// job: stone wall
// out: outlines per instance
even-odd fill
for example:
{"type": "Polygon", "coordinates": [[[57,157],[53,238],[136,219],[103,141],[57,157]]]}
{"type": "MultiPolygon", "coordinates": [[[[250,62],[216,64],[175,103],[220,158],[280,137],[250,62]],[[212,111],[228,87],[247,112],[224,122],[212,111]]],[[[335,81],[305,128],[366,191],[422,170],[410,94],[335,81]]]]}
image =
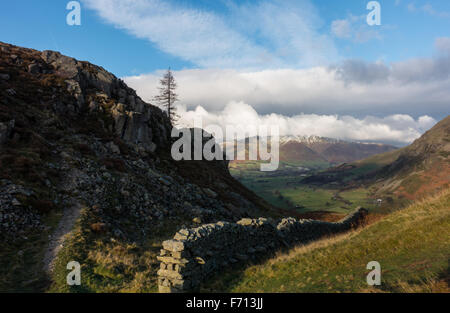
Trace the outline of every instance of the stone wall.
{"type": "Polygon", "coordinates": [[[234,263],[255,260],[270,256],[278,250],[302,244],[328,236],[344,232],[359,227],[364,221],[368,211],[362,208],[358,209],[340,222],[333,223],[311,220],[297,220],[293,218],[286,218],[279,221],[264,218],[254,219],[243,219],[236,223],[219,222],[214,224],[209,224],[193,229],[183,229],[177,232],[173,239],[163,242],[163,248],[158,259],[161,263],[158,273],[159,291],[163,293],[192,291],[199,287],[202,282],[212,274],[234,263]]]}

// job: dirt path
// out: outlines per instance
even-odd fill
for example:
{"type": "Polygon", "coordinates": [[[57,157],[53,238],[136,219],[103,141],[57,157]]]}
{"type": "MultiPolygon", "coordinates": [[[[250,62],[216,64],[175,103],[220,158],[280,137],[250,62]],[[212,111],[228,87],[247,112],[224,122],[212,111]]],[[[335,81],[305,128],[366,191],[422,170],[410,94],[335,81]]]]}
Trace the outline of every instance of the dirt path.
{"type": "Polygon", "coordinates": [[[58,253],[63,246],[66,235],[70,233],[74,227],[76,220],[80,217],[81,206],[79,203],[75,203],[73,206],[64,210],[63,215],[55,231],[51,236],[49,244],[45,253],[44,260],[44,270],[50,274],[53,270],[54,265],[54,261],[58,253]]]}

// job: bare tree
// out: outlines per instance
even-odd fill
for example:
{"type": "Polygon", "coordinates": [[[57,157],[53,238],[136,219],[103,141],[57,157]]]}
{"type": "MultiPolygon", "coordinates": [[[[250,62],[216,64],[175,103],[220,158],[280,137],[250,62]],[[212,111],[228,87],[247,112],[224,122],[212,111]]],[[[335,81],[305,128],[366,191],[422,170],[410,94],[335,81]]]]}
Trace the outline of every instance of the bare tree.
{"type": "Polygon", "coordinates": [[[159,95],[155,97],[155,101],[159,102],[159,105],[167,109],[167,114],[173,126],[175,124],[179,117],[176,112],[176,108],[174,107],[174,103],[178,101],[178,96],[175,92],[177,85],[174,77],[170,68],[169,68],[160,81],[160,87],[158,87],[159,91],[159,95]]]}

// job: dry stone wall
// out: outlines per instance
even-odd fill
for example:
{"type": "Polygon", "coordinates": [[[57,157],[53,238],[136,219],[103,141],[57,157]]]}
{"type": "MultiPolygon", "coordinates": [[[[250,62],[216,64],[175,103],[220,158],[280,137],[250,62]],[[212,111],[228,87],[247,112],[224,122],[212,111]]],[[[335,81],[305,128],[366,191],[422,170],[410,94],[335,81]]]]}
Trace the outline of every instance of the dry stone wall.
{"type": "Polygon", "coordinates": [[[279,221],[264,218],[254,219],[243,219],[236,223],[220,222],[213,224],[209,224],[193,229],[182,229],[176,233],[173,239],[163,242],[163,248],[158,259],[161,263],[158,273],[159,292],[163,293],[192,291],[198,288],[202,282],[212,274],[232,264],[260,259],[272,255],[275,251],[316,240],[323,237],[345,232],[358,227],[362,224],[368,211],[359,207],[355,212],[339,222],[333,223],[311,220],[298,220],[294,218],[286,218],[279,221]]]}

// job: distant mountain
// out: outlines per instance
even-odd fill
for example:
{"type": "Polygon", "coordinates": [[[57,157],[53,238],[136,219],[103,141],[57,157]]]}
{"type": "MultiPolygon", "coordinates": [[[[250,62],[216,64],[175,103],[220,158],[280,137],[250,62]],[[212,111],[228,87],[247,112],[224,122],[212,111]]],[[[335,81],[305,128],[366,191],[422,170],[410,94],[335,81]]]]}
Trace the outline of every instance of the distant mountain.
{"type": "Polygon", "coordinates": [[[450,115],[440,122],[409,146],[401,149],[370,157],[360,161],[335,167],[305,179],[304,183],[346,185],[371,185],[376,194],[380,196],[409,200],[420,198],[438,190],[450,188],[450,115]]]}
{"type": "Polygon", "coordinates": [[[280,145],[292,142],[302,143],[309,144],[330,143],[336,143],[343,142],[342,140],[324,137],[316,136],[315,135],[309,136],[299,136],[290,135],[286,136],[281,136],[280,139],[280,145]]]}
{"type": "MultiPolygon", "coordinates": [[[[313,162],[319,164],[329,164],[329,165],[352,162],[366,158],[370,156],[398,149],[392,145],[355,142],[350,142],[342,140],[317,136],[281,136],[279,141],[280,145],[280,161],[285,163],[294,164],[300,164],[313,162]]],[[[247,137],[245,149],[248,150],[250,145],[256,144],[255,140],[249,140],[247,137]]],[[[230,143],[224,143],[225,146],[230,143]]],[[[243,163],[241,162],[233,162],[236,163],[243,163]]]]}
{"type": "MultiPolygon", "coordinates": [[[[366,158],[373,155],[395,150],[397,148],[390,145],[369,143],[351,142],[335,139],[316,136],[286,136],[280,138],[280,153],[285,157],[285,161],[296,161],[301,159],[305,154],[301,153],[306,148],[314,153],[316,160],[324,160],[332,164],[351,162],[366,158]]],[[[311,158],[313,157],[309,152],[306,157],[311,158]]]]}

